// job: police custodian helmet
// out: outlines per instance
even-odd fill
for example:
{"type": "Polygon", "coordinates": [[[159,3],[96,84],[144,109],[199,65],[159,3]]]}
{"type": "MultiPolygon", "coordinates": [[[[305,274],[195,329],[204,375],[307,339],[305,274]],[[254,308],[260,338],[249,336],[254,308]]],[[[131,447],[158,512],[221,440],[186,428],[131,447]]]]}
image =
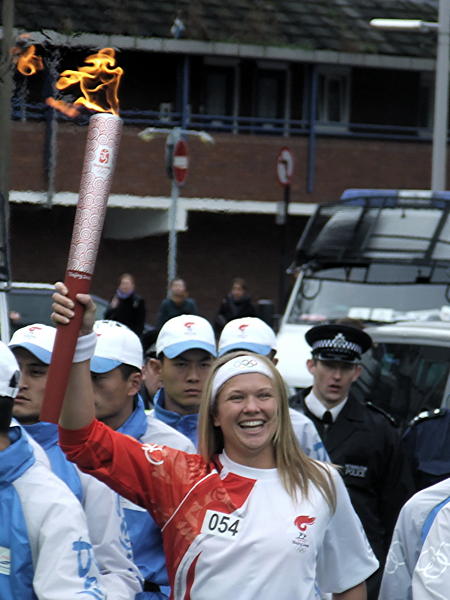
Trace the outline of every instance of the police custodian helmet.
{"type": "Polygon", "coordinates": [[[312,357],[315,359],[327,361],[336,361],[352,363],[358,364],[361,359],[361,355],[371,347],[372,341],[369,335],[362,330],[358,328],[346,325],[336,324],[317,325],[305,333],[305,339],[311,347],[312,357]]]}

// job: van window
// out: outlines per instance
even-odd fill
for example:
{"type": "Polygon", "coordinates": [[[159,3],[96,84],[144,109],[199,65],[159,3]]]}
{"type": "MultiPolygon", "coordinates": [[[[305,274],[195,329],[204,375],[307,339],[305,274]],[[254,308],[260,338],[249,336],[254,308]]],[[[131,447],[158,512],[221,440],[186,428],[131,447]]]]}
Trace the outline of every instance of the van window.
{"type": "Polygon", "coordinates": [[[353,384],[352,391],[362,399],[369,399],[392,415],[400,425],[406,426],[412,418],[422,411],[447,406],[446,391],[450,368],[450,348],[443,346],[435,346],[407,343],[375,343],[373,349],[363,356],[363,370],[359,379],[353,384]]]}

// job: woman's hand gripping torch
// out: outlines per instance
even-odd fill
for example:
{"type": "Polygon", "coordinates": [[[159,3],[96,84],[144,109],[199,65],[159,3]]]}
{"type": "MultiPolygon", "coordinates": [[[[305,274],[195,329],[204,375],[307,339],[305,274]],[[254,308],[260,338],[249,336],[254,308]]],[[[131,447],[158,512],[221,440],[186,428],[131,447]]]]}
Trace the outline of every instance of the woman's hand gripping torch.
{"type": "Polygon", "coordinates": [[[80,189],[64,283],[68,289],[68,296],[75,302],[75,316],[68,325],[58,326],[48,374],[44,401],[41,412],[41,421],[58,423],[61,408],[67,385],[84,309],[82,305],[75,300],[76,294],[89,292],[105,217],[108,198],[118,150],[122,126],[122,121],[118,116],[108,113],[97,113],[91,117],[88,131],[80,189]]]}

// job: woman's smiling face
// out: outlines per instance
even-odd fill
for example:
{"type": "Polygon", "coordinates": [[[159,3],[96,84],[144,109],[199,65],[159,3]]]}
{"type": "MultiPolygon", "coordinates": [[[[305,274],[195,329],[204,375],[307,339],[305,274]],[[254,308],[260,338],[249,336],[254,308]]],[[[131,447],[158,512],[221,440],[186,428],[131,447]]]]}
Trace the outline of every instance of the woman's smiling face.
{"type": "Polygon", "coordinates": [[[230,459],[238,463],[257,468],[275,468],[275,460],[273,440],[278,424],[278,409],[279,399],[272,380],[265,375],[258,373],[235,375],[227,381],[218,393],[214,425],[221,428],[224,440],[224,448],[230,459]]]}

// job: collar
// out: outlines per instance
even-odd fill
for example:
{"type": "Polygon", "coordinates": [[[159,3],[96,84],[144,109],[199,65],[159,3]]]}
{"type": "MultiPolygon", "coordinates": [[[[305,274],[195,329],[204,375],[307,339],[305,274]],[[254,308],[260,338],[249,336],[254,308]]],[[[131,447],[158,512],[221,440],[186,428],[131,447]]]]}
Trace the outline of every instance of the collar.
{"type": "Polygon", "coordinates": [[[146,431],[147,427],[147,417],[143,400],[139,394],[138,395],[137,404],[131,415],[116,431],[126,434],[138,440],[142,438],[146,431]]]}
{"type": "Polygon", "coordinates": [[[161,420],[165,422],[170,425],[172,425],[181,421],[192,421],[197,423],[198,417],[198,413],[195,413],[183,415],[169,410],[165,408],[165,393],[163,388],[160,388],[156,393],[154,397],[154,407],[155,415],[161,420]]]}
{"type": "Polygon", "coordinates": [[[33,451],[24,434],[20,427],[14,426],[9,429],[8,435],[11,441],[11,445],[0,452],[0,488],[12,483],[22,475],[35,461],[33,451]]]}
{"type": "Polygon", "coordinates": [[[322,420],[324,414],[327,410],[331,413],[334,423],[338,417],[341,411],[344,407],[348,399],[348,396],[342,401],[337,405],[331,408],[327,408],[317,397],[311,389],[311,392],[305,397],[304,401],[309,411],[315,416],[319,419],[322,420]]]}
{"type": "Polygon", "coordinates": [[[56,424],[47,422],[39,422],[37,423],[23,426],[26,432],[38,443],[46,450],[47,450],[56,445],[58,441],[58,427],[56,424]]]}
{"type": "Polygon", "coordinates": [[[260,480],[270,480],[279,479],[279,476],[277,468],[265,469],[255,468],[240,464],[230,459],[224,449],[218,457],[218,459],[223,468],[220,472],[221,479],[224,479],[228,473],[233,473],[249,479],[260,480]]]}

